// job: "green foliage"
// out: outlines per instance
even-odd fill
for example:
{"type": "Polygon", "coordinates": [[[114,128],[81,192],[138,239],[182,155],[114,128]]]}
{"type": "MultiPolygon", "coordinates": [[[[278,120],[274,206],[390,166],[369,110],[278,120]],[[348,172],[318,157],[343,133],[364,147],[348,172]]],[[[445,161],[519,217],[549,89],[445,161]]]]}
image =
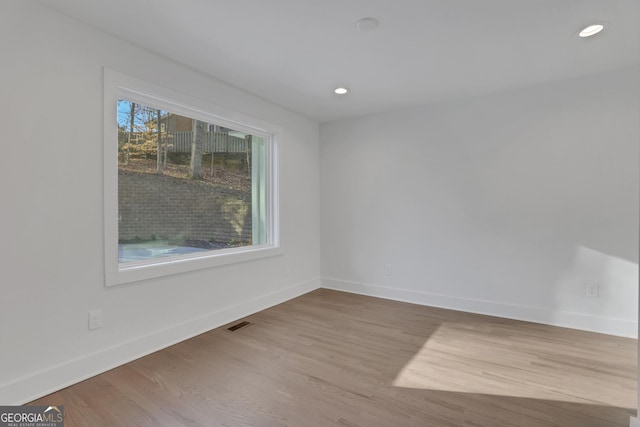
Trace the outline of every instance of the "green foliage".
{"type": "Polygon", "coordinates": [[[233,238],[229,241],[229,246],[247,246],[252,244],[251,242],[247,240],[244,240],[233,238]]]}

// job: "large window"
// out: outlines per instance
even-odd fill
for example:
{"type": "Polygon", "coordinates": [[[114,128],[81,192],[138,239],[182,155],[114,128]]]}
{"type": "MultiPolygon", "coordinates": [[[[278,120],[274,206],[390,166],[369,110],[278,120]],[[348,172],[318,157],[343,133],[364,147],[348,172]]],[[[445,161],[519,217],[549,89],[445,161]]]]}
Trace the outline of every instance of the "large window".
{"type": "Polygon", "coordinates": [[[237,113],[226,112],[220,107],[167,90],[109,70],[105,70],[105,260],[107,286],[278,254],[276,163],[276,132],[250,118],[239,117],[237,113]]]}

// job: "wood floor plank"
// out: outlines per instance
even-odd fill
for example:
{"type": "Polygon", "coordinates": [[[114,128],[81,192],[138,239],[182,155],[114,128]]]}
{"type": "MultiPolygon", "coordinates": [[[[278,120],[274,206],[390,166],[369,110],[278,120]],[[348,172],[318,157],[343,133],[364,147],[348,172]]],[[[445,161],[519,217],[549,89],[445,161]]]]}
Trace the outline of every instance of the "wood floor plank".
{"type": "Polygon", "coordinates": [[[627,427],[629,416],[635,414],[637,340],[428,307],[321,289],[243,319],[253,324],[230,333],[227,329],[237,321],[137,360],[30,403],[39,405],[64,404],[67,426],[233,426],[339,426],[528,427],[627,427]]]}

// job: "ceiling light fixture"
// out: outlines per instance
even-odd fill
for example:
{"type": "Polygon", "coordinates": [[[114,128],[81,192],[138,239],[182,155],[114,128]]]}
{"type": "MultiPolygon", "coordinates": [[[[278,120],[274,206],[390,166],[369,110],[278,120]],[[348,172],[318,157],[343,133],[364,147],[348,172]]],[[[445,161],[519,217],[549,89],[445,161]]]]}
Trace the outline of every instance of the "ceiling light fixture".
{"type": "Polygon", "coordinates": [[[376,18],[368,17],[367,18],[363,18],[357,21],[356,23],[356,27],[361,31],[371,31],[377,28],[379,24],[379,22],[376,18]]]}
{"type": "Polygon", "coordinates": [[[605,26],[604,23],[595,23],[597,24],[592,24],[585,27],[578,32],[578,36],[582,38],[590,37],[595,35],[599,33],[604,30],[605,26]]]}
{"type": "Polygon", "coordinates": [[[344,95],[350,92],[350,89],[349,89],[345,87],[336,87],[338,88],[334,89],[334,93],[340,95],[344,95]]]}

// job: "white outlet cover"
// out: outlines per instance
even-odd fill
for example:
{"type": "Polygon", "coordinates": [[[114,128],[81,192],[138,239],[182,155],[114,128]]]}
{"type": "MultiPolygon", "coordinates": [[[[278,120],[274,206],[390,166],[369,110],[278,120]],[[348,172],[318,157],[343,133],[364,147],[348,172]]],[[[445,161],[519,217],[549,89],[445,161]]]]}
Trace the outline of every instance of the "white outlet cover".
{"type": "Polygon", "coordinates": [[[599,296],[599,285],[594,283],[590,284],[587,284],[585,289],[585,293],[586,297],[593,298],[598,298],[599,296]]]}
{"type": "Polygon", "coordinates": [[[103,327],[103,318],[102,311],[103,310],[99,309],[97,310],[89,311],[88,315],[88,319],[89,323],[88,326],[89,330],[93,330],[98,329],[103,327]]]}

